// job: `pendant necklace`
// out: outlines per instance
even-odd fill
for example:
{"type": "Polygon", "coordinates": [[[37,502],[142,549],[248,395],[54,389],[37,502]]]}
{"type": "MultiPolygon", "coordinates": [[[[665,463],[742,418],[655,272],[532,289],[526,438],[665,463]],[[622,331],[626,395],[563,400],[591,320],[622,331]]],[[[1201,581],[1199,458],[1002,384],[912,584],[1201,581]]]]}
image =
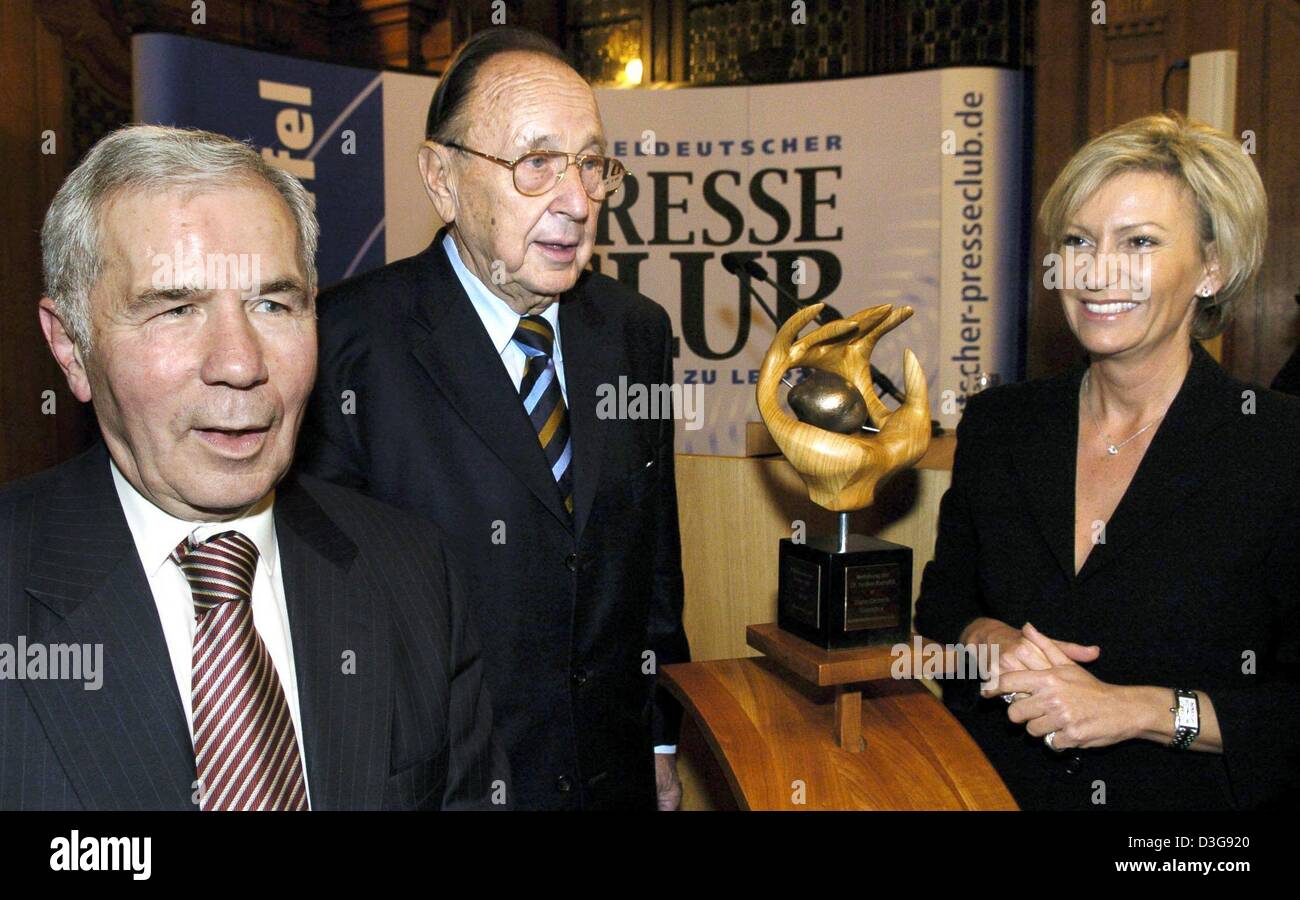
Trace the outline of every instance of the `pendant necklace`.
{"type": "MultiPolygon", "coordinates": [[[[1108,455],[1114,456],[1118,454],[1121,448],[1151,428],[1165,416],[1167,412],[1162,414],[1122,441],[1114,442],[1110,436],[1104,432],[1090,403],[1084,402],[1099,434],[1104,438],[1108,455]]],[[[1084,373],[1083,386],[1085,399],[1090,395],[1090,370],[1084,373]]]]}

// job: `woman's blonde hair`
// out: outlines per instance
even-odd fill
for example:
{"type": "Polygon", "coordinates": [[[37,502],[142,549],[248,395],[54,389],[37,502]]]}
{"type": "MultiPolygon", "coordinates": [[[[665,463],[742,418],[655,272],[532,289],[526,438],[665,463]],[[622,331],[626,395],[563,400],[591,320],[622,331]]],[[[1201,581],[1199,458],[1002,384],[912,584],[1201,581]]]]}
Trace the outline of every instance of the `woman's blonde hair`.
{"type": "Polygon", "coordinates": [[[1251,289],[1262,262],[1267,234],[1267,203],[1262,181],[1250,156],[1234,138],[1208,125],[1171,112],[1137,119],[1094,138],[1067,163],[1045,196],[1039,214],[1039,226],[1055,249],[1065,237],[1071,217],[1103,183],[1122,172],[1147,171],[1170,175],[1189,190],[1194,199],[1202,256],[1216,252],[1223,285],[1217,295],[1196,298],[1198,306],[1192,325],[1192,336],[1199,341],[1222,333],[1230,320],[1233,301],[1251,289]]]}

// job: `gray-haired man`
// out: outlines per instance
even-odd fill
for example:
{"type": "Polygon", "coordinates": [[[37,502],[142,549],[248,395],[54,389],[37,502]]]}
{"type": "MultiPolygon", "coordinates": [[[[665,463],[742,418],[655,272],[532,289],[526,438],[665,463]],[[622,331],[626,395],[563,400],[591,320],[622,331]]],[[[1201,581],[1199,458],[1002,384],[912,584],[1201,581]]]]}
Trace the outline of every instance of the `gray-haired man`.
{"type": "Polygon", "coordinates": [[[63,465],[0,490],[0,647],[23,647],[47,660],[103,659],[94,684],[59,666],[24,666],[0,678],[0,808],[302,809],[488,807],[510,801],[504,759],[494,745],[477,642],[439,534],[427,523],[311,477],[286,477],[316,364],[314,256],[318,231],[309,196],[295,178],[267,166],[251,147],[215,134],[137,125],[105,137],[67,179],[51,204],[41,236],[48,293],[38,305],[44,335],[78,400],[93,403],[104,443],[63,465]]]}

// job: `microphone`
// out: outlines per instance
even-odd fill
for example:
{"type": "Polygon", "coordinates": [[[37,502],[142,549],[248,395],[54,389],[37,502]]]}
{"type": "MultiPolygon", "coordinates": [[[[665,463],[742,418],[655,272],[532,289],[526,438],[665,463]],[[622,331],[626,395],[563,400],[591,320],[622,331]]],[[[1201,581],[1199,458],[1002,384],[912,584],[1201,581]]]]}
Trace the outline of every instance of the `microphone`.
{"type": "MultiPolygon", "coordinates": [[[[722,264],[727,271],[738,276],[742,273],[772,286],[779,295],[793,303],[800,309],[810,305],[805,301],[801,300],[784,289],[769,277],[765,269],[752,259],[745,259],[725,253],[721,258],[722,264]]],[[[824,325],[844,317],[838,310],[828,304],[824,304],[823,309],[815,319],[819,324],[824,325]]]]}
{"type": "MultiPolygon", "coordinates": [[[[746,269],[742,269],[736,257],[723,254],[721,260],[724,267],[727,271],[739,278],[743,271],[745,275],[753,274],[746,269]]],[[[777,326],[780,327],[779,317],[768,306],[763,297],[746,284],[750,293],[777,326]]],[[[766,273],[750,260],[751,265],[758,269],[763,280],[766,280],[766,273]]]]}
{"type": "MultiPolygon", "coordinates": [[[[739,277],[743,274],[757,279],[773,287],[779,295],[801,309],[807,307],[809,303],[790,293],[769,277],[765,269],[752,259],[744,259],[735,255],[723,254],[721,258],[722,265],[730,273],[739,277]]],[[[903,394],[892,381],[872,364],[870,369],[873,382],[883,391],[900,404],[904,402],[903,394]]],[[[821,326],[844,317],[842,313],[828,304],[824,304],[823,309],[815,319],[821,326]]],[[[777,327],[781,325],[779,319],[767,306],[760,296],[751,287],[751,291],[777,327]]]]}
{"type": "MultiPolygon", "coordinates": [[[[753,260],[730,254],[723,254],[723,268],[738,278],[743,273],[775,288],[777,293],[802,310],[807,305],[806,301],[796,297],[767,276],[767,270],[753,260]]],[[[827,302],[815,318],[819,325],[826,325],[838,319],[844,319],[844,314],[827,302]]],[[[773,314],[764,305],[763,309],[769,317],[773,314]]],[[[776,316],[772,316],[772,321],[780,326],[776,316]]]]}

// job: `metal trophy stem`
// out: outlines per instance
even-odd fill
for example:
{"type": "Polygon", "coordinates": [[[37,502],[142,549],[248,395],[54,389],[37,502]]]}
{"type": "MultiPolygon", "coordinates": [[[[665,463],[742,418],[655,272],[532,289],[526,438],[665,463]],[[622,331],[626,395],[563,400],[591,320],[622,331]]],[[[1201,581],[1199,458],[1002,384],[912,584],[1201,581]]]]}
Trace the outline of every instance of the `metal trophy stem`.
{"type": "Polygon", "coordinates": [[[847,511],[839,512],[839,553],[847,552],[847,547],[849,532],[849,514],[847,511]]]}

